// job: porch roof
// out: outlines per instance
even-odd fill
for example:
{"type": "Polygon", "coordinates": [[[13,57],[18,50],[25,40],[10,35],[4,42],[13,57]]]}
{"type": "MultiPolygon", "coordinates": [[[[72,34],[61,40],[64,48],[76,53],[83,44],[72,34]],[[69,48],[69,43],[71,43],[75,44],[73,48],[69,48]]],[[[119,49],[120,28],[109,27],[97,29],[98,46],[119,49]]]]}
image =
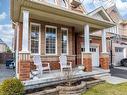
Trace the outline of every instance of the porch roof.
{"type": "Polygon", "coordinates": [[[41,1],[37,0],[11,0],[11,17],[12,21],[16,22],[21,21],[22,23],[22,11],[24,10],[28,10],[30,13],[30,18],[33,18],[39,20],[51,22],[67,25],[73,26],[79,28],[77,27],[82,26],[87,23],[88,24],[95,29],[102,29],[111,27],[115,25],[114,23],[107,21],[99,20],[85,14],[75,12],[69,9],[59,7],[59,6],[54,5],[45,3],[41,1]]]}

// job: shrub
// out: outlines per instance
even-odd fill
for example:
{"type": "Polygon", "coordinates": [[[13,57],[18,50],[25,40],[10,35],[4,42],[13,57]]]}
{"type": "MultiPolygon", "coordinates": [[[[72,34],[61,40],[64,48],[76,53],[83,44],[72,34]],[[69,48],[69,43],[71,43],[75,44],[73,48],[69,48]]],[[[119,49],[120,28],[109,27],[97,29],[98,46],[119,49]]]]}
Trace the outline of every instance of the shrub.
{"type": "Polygon", "coordinates": [[[23,95],[24,91],[24,86],[21,82],[21,81],[15,78],[9,78],[11,79],[4,80],[0,86],[0,95],[23,95]]]}

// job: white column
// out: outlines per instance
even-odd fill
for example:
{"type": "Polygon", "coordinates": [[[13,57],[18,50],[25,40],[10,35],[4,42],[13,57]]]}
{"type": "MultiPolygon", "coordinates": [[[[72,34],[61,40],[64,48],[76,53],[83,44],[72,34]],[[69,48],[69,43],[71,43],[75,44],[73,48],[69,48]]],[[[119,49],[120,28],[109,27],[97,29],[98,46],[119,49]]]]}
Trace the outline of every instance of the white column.
{"type": "Polygon", "coordinates": [[[18,58],[19,46],[19,25],[20,24],[16,23],[16,30],[17,34],[16,43],[16,65],[15,63],[16,67],[16,70],[15,68],[16,72],[16,77],[19,78],[18,73],[18,68],[19,70],[18,65],[18,58]]]}
{"type": "Polygon", "coordinates": [[[107,53],[107,49],[106,40],[106,31],[104,29],[102,32],[102,53],[107,53]]]}
{"type": "Polygon", "coordinates": [[[121,35],[120,34],[119,29],[119,25],[116,25],[116,30],[117,34],[121,35]]]}
{"type": "Polygon", "coordinates": [[[22,52],[28,53],[29,51],[28,47],[29,43],[28,45],[29,41],[28,43],[29,33],[29,11],[24,10],[23,13],[23,34],[22,38],[23,36],[22,41],[22,52]]]}
{"type": "Polygon", "coordinates": [[[117,26],[114,26],[114,34],[117,34],[117,26]]]}
{"type": "Polygon", "coordinates": [[[89,33],[89,25],[87,24],[85,25],[84,26],[84,43],[85,47],[84,45],[85,49],[85,52],[88,53],[90,52],[89,48],[90,50],[90,46],[89,33]]]}

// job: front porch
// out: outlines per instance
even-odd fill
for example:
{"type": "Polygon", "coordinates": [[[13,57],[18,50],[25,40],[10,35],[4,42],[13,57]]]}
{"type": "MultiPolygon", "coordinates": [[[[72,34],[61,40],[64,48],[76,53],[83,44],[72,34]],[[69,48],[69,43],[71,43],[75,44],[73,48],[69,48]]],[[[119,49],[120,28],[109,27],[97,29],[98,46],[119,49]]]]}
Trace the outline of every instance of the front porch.
{"type": "MultiPolygon", "coordinates": [[[[66,82],[67,81],[63,73],[59,70],[53,70],[49,73],[47,72],[42,75],[41,78],[35,79],[33,79],[26,81],[23,82],[25,86],[25,88],[26,90],[31,89],[41,88],[49,86],[55,85],[66,82]]],[[[94,68],[93,67],[92,72],[85,72],[81,70],[77,67],[75,68],[73,68],[72,76],[71,80],[76,81],[81,80],[83,79],[92,77],[100,79],[99,78],[102,76],[109,76],[110,74],[109,75],[110,70],[106,70],[99,68],[94,68]]]]}
{"type": "MultiPolygon", "coordinates": [[[[107,21],[103,20],[99,20],[85,14],[77,13],[73,12],[69,10],[60,8],[53,6],[41,3],[30,1],[26,1],[21,3],[17,2],[15,3],[19,3],[21,11],[19,12],[16,11],[19,16],[16,16],[15,19],[17,22],[15,26],[15,29],[17,33],[16,60],[16,75],[20,80],[30,82],[26,80],[34,81],[34,80],[30,80],[31,62],[32,57],[37,54],[39,54],[42,58],[42,63],[46,62],[50,63],[51,68],[52,70],[56,69],[60,69],[59,58],[60,54],[66,54],[68,58],[69,59],[67,60],[72,62],[73,67],[76,67],[82,64],[87,72],[83,72],[84,76],[88,74],[93,75],[94,69],[93,70],[94,67],[92,63],[92,56],[91,51],[94,52],[99,48],[98,53],[99,57],[98,55],[97,67],[101,67],[101,68],[105,69],[109,69],[109,56],[107,50],[106,33],[106,29],[114,26],[114,23],[107,21]],[[91,39],[90,34],[96,31],[101,31],[102,35],[102,39],[97,40],[93,39],[91,39]],[[90,52],[90,47],[92,43],[96,44],[97,48],[92,48],[90,52]]],[[[75,71],[76,77],[79,72],[80,71],[76,70],[75,71]]],[[[43,76],[49,78],[50,74],[43,76]]],[[[104,70],[100,69],[101,70],[100,74],[104,70]]],[[[44,79],[42,78],[41,78],[37,80],[39,80],[44,79]]],[[[80,78],[83,75],[81,74],[80,78]]],[[[95,74],[99,74],[99,73],[95,73],[95,74]]],[[[60,76],[61,80],[62,76],[60,76]]],[[[35,81],[38,82],[36,79],[35,81]]]]}

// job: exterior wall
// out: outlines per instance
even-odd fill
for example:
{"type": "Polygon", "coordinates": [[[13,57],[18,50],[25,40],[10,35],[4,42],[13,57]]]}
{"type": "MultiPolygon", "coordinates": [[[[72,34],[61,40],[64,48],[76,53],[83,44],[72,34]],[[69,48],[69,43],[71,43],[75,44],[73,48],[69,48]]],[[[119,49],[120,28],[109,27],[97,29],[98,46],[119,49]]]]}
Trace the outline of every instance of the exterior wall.
{"type": "MultiPolygon", "coordinates": [[[[79,35],[78,34],[76,38],[77,44],[76,44],[77,58],[77,65],[78,65],[82,64],[82,60],[81,62],[82,57],[81,52],[82,52],[81,49],[81,44],[84,43],[84,38],[79,35]]],[[[91,36],[90,39],[91,39],[90,42],[91,46],[93,44],[98,44],[99,46],[99,54],[101,57],[102,47],[102,42],[101,38],[97,37],[95,37],[91,36]]],[[[108,39],[107,40],[107,49],[108,53],[110,49],[110,43],[108,39]]]]}
{"type": "Polygon", "coordinates": [[[121,23],[121,28],[122,34],[121,35],[127,36],[127,24],[123,24],[123,26],[121,23]]]}
{"type": "Polygon", "coordinates": [[[100,45],[99,46],[99,53],[101,53],[102,49],[102,42],[101,38],[96,37],[92,37],[91,41],[89,42],[96,44],[100,45]]]}
{"type": "Polygon", "coordinates": [[[120,16],[115,5],[105,10],[107,11],[107,12],[115,23],[119,23],[120,19],[121,21],[120,16]],[[116,10],[116,11],[115,12],[115,10],[116,10]]]}
{"type": "MultiPolygon", "coordinates": [[[[82,58],[81,51],[82,53],[81,48],[81,46],[84,42],[84,38],[79,35],[77,35],[76,39],[77,41],[77,45],[76,43],[77,49],[76,48],[77,52],[77,63],[78,65],[82,64],[82,60],[81,62],[82,58]]],[[[90,43],[93,44],[94,43],[95,44],[99,44],[99,50],[101,53],[101,39],[95,38],[97,37],[92,37],[90,43]]]]}
{"type": "Polygon", "coordinates": [[[77,58],[76,62],[77,60],[77,65],[78,65],[82,64],[81,57],[82,59],[81,52],[81,43],[83,42],[83,38],[78,34],[77,33],[76,40],[76,44],[77,42],[76,47],[76,52],[77,56],[76,60],[77,58]]]}
{"type": "MultiPolygon", "coordinates": [[[[41,52],[42,62],[46,63],[44,62],[46,62],[50,63],[51,69],[59,69],[60,67],[59,61],[59,57],[61,54],[62,49],[61,36],[62,38],[61,28],[68,28],[68,53],[67,58],[68,56],[68,62],[72,62],[72,63],[74,67],[76,62],[75,61],[75,32],[73,27],[71,27],[64,25],[56,24],[47,22],[39,21],[32,19],[30,19],[30,22],[35,23],[41,24],[41,52]],[[47,25],[56,26],[57,28],[57,55],[46,55],[45,52],[46,48],[45,50],[45,25],[47,25]]],[[[20,27],[19,38],[19,51],[21,51],[22,47],[22,23],[20,23],[20,27]]],[[[30,45],[29,43],[29,47],[30,49],[30,45]]],[[[30,38],[30,34],[29,37],[30,38]]],[[[28,40],[30,41],[30,39],[28,40]]]]}

